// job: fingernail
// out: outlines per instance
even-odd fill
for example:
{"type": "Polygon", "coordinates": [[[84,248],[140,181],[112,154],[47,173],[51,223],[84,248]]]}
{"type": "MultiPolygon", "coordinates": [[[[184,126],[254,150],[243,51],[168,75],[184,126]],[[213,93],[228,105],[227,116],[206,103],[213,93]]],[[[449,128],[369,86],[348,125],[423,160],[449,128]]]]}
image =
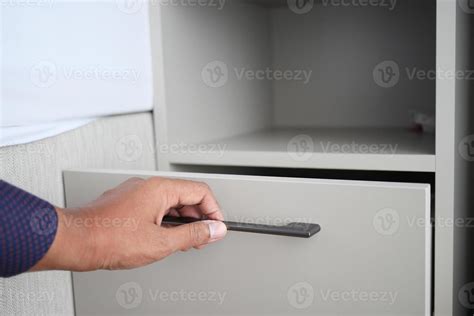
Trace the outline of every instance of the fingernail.
{"type": "Polygon", "coordinates": [[[218,221],[206,220],[208,221],[204,221],[208,224],[210,235],[210,241],[208,242],[213,242],[221,239],[224,238],[227,232],[227,228],[225,224],[219,221],[218,221]]]}

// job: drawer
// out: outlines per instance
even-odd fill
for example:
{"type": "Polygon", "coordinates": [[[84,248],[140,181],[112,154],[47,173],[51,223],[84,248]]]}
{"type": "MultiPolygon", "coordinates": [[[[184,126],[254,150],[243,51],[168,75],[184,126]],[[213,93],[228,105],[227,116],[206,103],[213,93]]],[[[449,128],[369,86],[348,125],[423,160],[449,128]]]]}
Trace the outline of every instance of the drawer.
{"type": "Polygon", "coordinates": [[[126,171],[65,171],[64,178],[68,206],[76,206],[95,198],[103,192],[132,176],[146,177],[151,176],[179,177],[207,182],[215,193],[228,220],[270,224],[282,224],[294,221],[319,223],[322,231],[308,239],[237,232],[229,232],[225,240],[208,246],[203,250],[176,254],[158,263],[139,269],[124,271],[104,271],[73,274],[76,315],[267,315],[430,315],[431,297],[431,257],[430,186],[426,184],[395,183],[223,175],[126,171]]]}

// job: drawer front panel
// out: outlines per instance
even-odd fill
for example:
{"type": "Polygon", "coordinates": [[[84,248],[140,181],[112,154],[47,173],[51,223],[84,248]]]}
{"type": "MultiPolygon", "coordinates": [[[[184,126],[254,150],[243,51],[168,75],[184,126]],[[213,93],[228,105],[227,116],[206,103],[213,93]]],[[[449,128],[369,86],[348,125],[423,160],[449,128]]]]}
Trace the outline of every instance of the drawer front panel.
{"type": "Polygon", "coordinates": [[[427,315],[430,311],[430,273],[431,241],[429,224],[430,196],[429,185],[373,182],[190,174],[87,171],[71,171],[65,173],[67,204],[73,206],[92,200],[108,189],[133,176],[145,177],[155,175],[193,179],[207,182],[215,193],[228,220],[270,224],[282,224],[294,221],[313,222],[321,225],[321,231],[312,238],[306,239],[235,232],[229,232],[225,240],[208,246],[203,250],[176,254],[158,263],[139,269],[127,271],[74,273],[74,289],[77,315],[106,314],[201,315],[297,315],[427,315]]]}

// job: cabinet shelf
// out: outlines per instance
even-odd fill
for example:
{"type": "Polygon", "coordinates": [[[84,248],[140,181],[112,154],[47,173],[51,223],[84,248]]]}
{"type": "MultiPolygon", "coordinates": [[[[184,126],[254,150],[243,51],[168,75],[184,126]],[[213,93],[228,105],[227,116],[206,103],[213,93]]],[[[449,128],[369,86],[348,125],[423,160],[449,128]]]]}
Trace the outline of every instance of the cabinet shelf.
{"type": "Polygon", "coordinates": [[[366,170],[435,172],[435,137],[431,134],[419,134],[405,129],[387,128],[272,128],[192,145],[193,150],[181,150],[166,154],[171,164],[230,166],[265,167],[366,170]]]}

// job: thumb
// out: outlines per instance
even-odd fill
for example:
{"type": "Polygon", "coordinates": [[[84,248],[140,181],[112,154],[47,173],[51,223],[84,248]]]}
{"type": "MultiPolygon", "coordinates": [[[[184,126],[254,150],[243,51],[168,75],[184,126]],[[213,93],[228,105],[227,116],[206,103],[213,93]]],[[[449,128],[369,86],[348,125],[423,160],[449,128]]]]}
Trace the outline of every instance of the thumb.
{"type": "Polygon", "coordinates": [[[224,238],[227,232],[227,228],[225,224],[219,221],[205,220],[178,226],[168,229],[169,238],[172,243],[175,251],[179,250],[184,251],[189,249],[192,247],[198,247],[224,238]]]}

